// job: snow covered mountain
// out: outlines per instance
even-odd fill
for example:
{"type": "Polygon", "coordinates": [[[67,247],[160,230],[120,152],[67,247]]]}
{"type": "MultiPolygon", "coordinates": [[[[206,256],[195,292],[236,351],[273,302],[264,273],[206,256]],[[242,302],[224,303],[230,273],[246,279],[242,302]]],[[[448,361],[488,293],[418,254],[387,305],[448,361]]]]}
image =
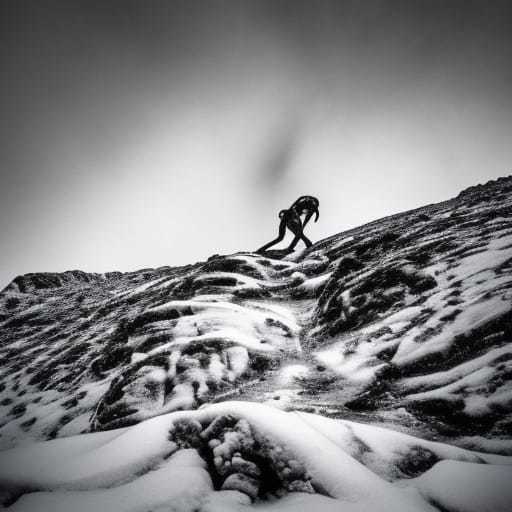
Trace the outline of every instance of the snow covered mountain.
{"type": "Polygon", "coordinates": [[[466,189],[454,199],[382,219],[320,241],[307,250],[287,256],[278,251],[212,256],[208,261],[177,268],[165,267],[126,273],[88,274],[80,271],[19,276],[0,293],[0,445],[2,449],[0,467],[1,498],[8,510],[98,510],[135,511],[164,510],[313,510],[512,510],[512,441],[512,177],[466,189]]]}

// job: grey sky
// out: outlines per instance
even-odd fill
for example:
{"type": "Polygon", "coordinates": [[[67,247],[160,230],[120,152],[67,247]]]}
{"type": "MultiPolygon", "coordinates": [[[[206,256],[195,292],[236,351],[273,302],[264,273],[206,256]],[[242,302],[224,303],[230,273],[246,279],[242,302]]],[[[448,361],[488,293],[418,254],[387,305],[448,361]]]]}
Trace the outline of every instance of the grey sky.
{"type": "Polygon", "coordinates": [[[278,211],[304,193],[319,196],[321,216],[307,234],[314,240],[385,215],[448,198],[464,187],[512,172],[512,13],[511,2],[484,1],[403,1],[113,2],[44,2],[2,1],[0,14],[2,65],[1,97],[0,288],[20,273],[74,269],[100,272],[193,262],[217,253],[254,249],[276,236],[278,211]]]}

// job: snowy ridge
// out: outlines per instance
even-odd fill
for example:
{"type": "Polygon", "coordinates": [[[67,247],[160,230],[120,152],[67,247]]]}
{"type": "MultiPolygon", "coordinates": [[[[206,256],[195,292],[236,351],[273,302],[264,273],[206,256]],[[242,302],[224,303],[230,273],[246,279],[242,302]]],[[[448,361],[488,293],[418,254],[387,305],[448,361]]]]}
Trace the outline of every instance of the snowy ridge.
{"type": "Polygon", "coordinates": [[[179,268],[164,267],[127,273],[87,274],[79,271],[19,276],[0,295],[0,447],[20,446],[1,454],[0,483],[6,494],[2,501],[14,510],[159,510],[242,510],[254,502],[268,510],[339,510],[341,499],[346,510],[481,510],[488,499],[492,510],[508,510],[506,489],[497,493],[499,483],[510,477],[507,455],[512,454],[512,352],[511,335],[512,253],[512,179],[507,178],[465,190],[455,199],[385,218],[318,242],[310,249],[288,256],[274,250],[266,255],[238,253],[179,268]],[[190,486],[162,488],[161,481],[190,471],[190,486]],[[460,490],[446,490],[446,474],[458,474],[460,490]],[[137,447],[122,456],[121,439],[133,439],[137,447]],[[140,489],[154,485],[154,501],[140,498],[140,489]],[[57,438],[53,442],[23,446],[28,441],[57,438]],[[98,457],[109,459],[108,468],[97,467],[98,457]],[[53,472],[36,469],[56,465],[53,472]],[[223,455],[215,463],[217,446],[223,455]],[[270,445],[281,446],[276,456],[270,445]],[[315,446],[326,447],[315,455],[315,446]]]}
{"type": "Polygon", "coordinates": [[[10,511],[69,511],[112,510],[241,511],[250,509],[253,501],[258,501],[258,510],[291,510],[408,511],[463,510],[471,511],[490,510],[505,512],[512,501],[509,479],[512,475],[512,458],[472,452],[438,443],[428,442],[387,430],[305,413],[288,413],[256,403],[226,402],[191,411],[170,413],[129,428],[56,440],[4,452],[0,472],[0,482],[6,490],[4,501],[10,511]]]}

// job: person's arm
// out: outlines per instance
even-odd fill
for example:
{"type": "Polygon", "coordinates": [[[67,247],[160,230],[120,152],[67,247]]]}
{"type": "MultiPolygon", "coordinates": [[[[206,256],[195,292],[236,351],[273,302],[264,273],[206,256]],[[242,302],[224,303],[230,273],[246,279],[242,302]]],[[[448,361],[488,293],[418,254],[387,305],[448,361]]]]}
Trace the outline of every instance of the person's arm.
{"type": "Polygon", "coordinates": [[[304,228],[311,218],[313,214],[313,211],[309,211],[308,209],[308,213],[306,215],[302,224],[303,229],[304,228]]]}
{"type": "Polygon", "coordinates": [[[308,213],[307,213],[303,223],[303,226],[304,228],[311,218],[314,212],[315,214],[315,222],[317,222],[319,217],[319,213],[318,208],[314,208],[313,210],[308,210],[308,213]]]}

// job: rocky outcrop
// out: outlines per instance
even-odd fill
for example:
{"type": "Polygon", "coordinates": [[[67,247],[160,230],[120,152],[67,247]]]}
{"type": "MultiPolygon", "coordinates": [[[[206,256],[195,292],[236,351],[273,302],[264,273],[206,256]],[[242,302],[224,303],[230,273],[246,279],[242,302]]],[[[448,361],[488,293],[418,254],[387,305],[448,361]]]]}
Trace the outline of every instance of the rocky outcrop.
{"type": "MultiPolygon", "coordinates": [[[[512,179],[508,178],[468,189],[452,200],[384,218],[318,242],[307,250],[287,256],[275,251],[264,256],[253,253],[237,253],[178,268],[165,267],[126,273],[91,274],[75,271],[58,274],[30,274],[16,278],[0,295],[0,356],[5,363],[0,372],[0,444],[8,446],[26,438],[44,439],[134,424],[167,412],[199,408],[203,404],[231,399],[264,402],[278,408],[368,421],[462,444],[510,438],[512,395],[511,297],[512,292],[512,179]]],[[[245,484],[259,494],[262,485],[253,474],[241,472],[226,483],[229,488],[245,484]]]]}
{"type": "Polygon", "coordinates": [[[39,290],[55,288],[72,285],[96,283],[105,277],[100,274],[88,273],[76,270],[59,273],[30,273],[16,277],[1,293],[13,292],[26,293],[33,293],[39,290]]]}

